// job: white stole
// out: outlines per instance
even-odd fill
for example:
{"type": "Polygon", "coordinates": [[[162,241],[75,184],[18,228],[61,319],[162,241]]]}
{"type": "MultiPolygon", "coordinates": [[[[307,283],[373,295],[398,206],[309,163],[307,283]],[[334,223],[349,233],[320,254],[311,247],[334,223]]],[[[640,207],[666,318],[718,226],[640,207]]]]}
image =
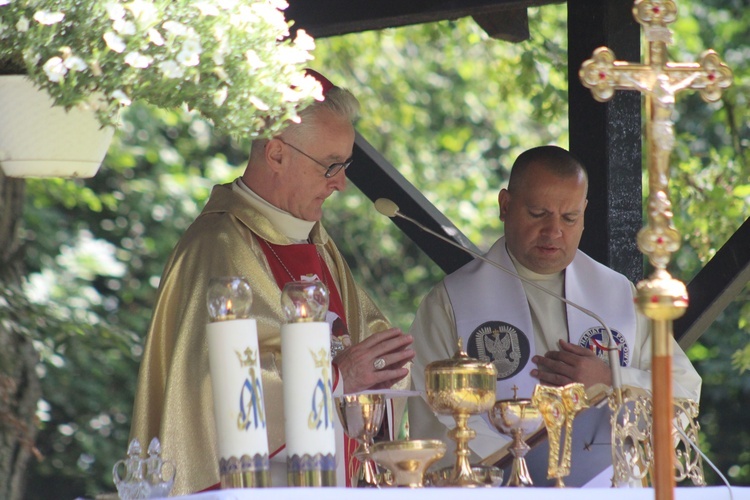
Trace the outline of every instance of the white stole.
{"type": "MultiPolygon", "coordinates": [[[[445,285],[453,308],[457,331],[467,353],[481,361],[494,363],[498,371],[496,399],[511,399],[516,386],[518,398],[530,398],[538,381],[529,375],[535,365],[529,361],[536,353],[531,314],[524,289],[520,280],[479,259],[476,259],[445,278],[445,285]]],[[[581,251],[577,251],[575,258],[565,271],[565,295],[567,299],[598,314],[610,328],[621,347],[620,359],[623,366],[630,365],[630,348],[635,340],[636,324],[635,307],[622,307],[633,302],[631,285],[626,277],[593,260],[581,251]]],[[[608,361],[606,353],[598,349],[597,345],[608,345],[608,340],[600,324],[595,319],[567,305],[567,329],[570,342],[593,349],[603,360],[608,361]]],[[[514,272],[515,268],[506,249],[504,236],[494,244],[485,257],[514,272]]]]}

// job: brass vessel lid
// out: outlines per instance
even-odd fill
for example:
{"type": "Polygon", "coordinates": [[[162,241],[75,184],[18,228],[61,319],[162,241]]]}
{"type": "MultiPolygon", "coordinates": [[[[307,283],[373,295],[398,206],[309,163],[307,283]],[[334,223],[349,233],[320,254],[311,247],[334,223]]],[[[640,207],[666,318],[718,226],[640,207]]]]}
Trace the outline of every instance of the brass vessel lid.
{"type": "Polygon", "coordinates": [[[475,358],[470,357],[463,349],[462,340],[459,336],[457,344],[457,350],[452,358],[431,362],[425,368],[425,373],[429,378],[429,374],[444,373],[482,373],[491,374],[496,377],[496,369],[493,363],[489,362],[483,362],[475,358]]]}

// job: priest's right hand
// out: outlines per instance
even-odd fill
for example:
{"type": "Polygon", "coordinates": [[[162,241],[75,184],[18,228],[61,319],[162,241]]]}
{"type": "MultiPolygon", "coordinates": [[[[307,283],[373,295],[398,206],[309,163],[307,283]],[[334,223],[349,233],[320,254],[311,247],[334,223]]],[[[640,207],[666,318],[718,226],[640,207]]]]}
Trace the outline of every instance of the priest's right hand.
{"type": "Polygon", "coordinates": [[[340,352],[333,361],[337,365],[344,382],[344,392],[348,394],[368,390],[388,389],[394,384],[408,375],[409,369],[405,366],[415,357],[415,351],[410,347],[413,341],[413,336],[403,333],[399,328],[392,328],[374,334],[340,352]]]}

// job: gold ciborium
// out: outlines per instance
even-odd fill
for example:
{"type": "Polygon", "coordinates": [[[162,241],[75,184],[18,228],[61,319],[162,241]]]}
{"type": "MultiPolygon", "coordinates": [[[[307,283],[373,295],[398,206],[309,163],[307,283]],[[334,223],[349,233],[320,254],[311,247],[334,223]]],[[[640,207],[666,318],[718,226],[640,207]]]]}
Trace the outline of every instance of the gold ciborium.
{"type": "Polygon", "coordinates": [[[357,487],[374,487],[378,485],[378,471],[372,460],[371,451],[374,437],[380,429],[383,420],[385,409],[385,398],[382,394],[371,393],[343,395],[336,398],[336,408],[345,432],[350,438],[357,440],[359,444],[353,455],[360,462],[354,471],[351,463],[347,465],[347,472],[351,474],[352,486],[357,487]]]}
{"type": "Polygon", "coordinates": [[[380,465],[388,469],[392,475],[392,486],[416,488],[423,487],[425,471],[436,461],[444,456],[446,448],[446,444],[439,440],[407,440],[405,441],[393,441],[377,443],[372,446],[371,457],[380,465]]]}
{"type": "Polygon", "coordinates": [[[498,431],[512,438],[510,449],[513,459],[511,473],[506,486],[533,486],[533,482],[528,470],[525,457],[530,448],[525,441],[525,436],[530,435],[540,429],[543,423],[543,415],[529,399],[517,399],[514,395],[513,399],[496,401],[489,413],[490,419],[498,431]]]}
{"type": "Polygon", "coordinates": [[[457,351],[453,358],[432,362],[425,367],[425,383],[427,404],[437,413],[453,416],[457,426],[449,432],[449,437],[456,442],[456,462],[451,475],[442,486],[486,486],[483,482],[476,478],[472,470],[469,460],[470,451],[467,443],[476,436],[476,432],[467,425],[468,416],[487,412],[492,406],[495,400],[497,371],[493,363],[484,363],[468,356],[463,350],[459,338],[457,351]]]}

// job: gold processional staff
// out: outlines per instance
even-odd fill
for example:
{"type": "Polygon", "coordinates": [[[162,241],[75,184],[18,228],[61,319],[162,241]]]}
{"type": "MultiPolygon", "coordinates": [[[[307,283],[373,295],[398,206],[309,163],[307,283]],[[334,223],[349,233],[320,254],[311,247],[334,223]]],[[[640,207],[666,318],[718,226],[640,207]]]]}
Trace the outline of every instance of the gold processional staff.
{"type": "Polygon", "coordinates": [[[637,236],[638,247],[648,258],[655,269],[650,277],[637,284],[639,309],[650,319],[653,336],[652,386],[653,410],[654,482],[656,500],[673,500],[675,482],[671,436],[673,407],[671,370],[672,366],[671,338],[673,334],[673,320],[683,315],[689,301],[685,284],[671,277],[666,268],[672,254],[680,247],[680,236],[672,224],[673,215],[668,191],[670,154],[675,142],[672,117],[676,94],[684,90],[699,90],[704,102],[715,102],[732,82],[732,72],[712,49],[704,52],[698,63],[676,63],[667,61],[667,45],[672,43],[672,33],[666,26],[676,20],[677,5],[671,0],[635,0],[633,10],[634,17],[643,27],[646,43],[645,62],[641,64],[617,61],[614,53],[606,47],[596,48],[591,59],[584,62],[579,72],[583,85],[591,89],[594,99],[603,102],[609,100],[616,90],[637,90],[645,95],[645,134],[647,146],[648,190],[647,222],[637,236]]]}

